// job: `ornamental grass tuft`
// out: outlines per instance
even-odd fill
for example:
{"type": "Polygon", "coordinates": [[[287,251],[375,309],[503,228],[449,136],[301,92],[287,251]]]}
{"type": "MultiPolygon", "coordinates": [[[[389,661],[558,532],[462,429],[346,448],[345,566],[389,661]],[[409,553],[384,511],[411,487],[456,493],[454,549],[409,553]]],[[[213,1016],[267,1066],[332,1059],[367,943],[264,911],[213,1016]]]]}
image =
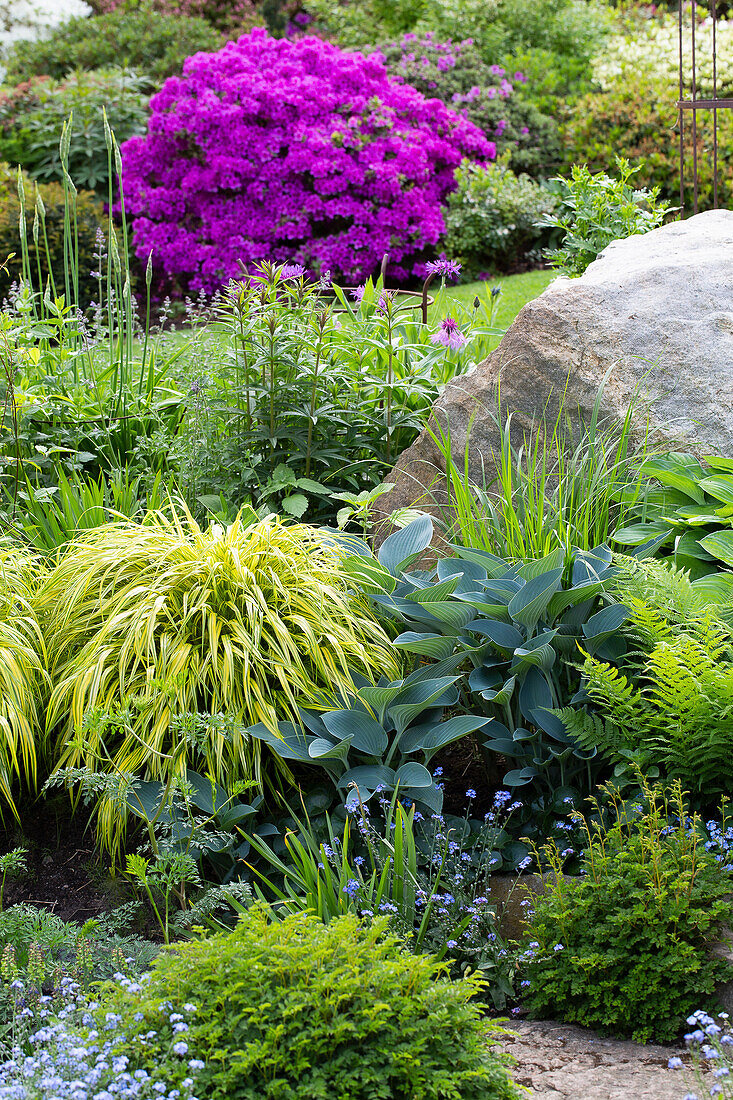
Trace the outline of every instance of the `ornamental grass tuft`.
{"type": "Polygon", "coordinates": [[[44,641],[32,603],[34,590],[39,574],[39,564],[35,556],[6,544],[0,544],[0,811],[6,802],[17,816],[12,791],[14,780],[19,779],[32,790],[36,787],[40,752],[38,742],[42,724],[42,708],[46,690],[46,675],[44,669],[44,641]]]}
{"type": "Polygon", "coordinates": [[[299,721],[298,706],[329,707],[337,690],[353,687],[352,670],[370,677],[375,670],[399,670],[389,641],[362,596],[353,592],[340,568],[342,552],[330,537],[304,525],[285,526],[274,517],[247,526],[241,515],[227,529],[217,524],[203,531],[187,512],[149,513],[144,523],[117,522],[80,534],[60,555],[41,590],[39,601],[53,686],[47,717],[48,733],[56,732],[58,767],[114,770],[161,779],[203,762],[219,783],[259,775],[258,749],[243,733],[244,726],[261,722],[276,730],[278,718],[299,721]],[[227,713],[230,735],[214,722],[200,743],[182,737],[174,717],[192,712],[227,713]],[[103,742],[104,723],[89,721],[91,715],[126,711],[113,744],[103,742]]]}

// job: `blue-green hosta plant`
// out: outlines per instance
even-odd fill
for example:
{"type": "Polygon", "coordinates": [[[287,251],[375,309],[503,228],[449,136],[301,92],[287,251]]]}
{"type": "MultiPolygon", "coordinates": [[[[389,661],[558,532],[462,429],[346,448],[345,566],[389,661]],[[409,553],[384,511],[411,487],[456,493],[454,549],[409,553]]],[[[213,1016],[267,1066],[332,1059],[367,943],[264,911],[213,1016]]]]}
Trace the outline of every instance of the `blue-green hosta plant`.
{"type": "Polygon", "coordinates": [[[326,773],[349,809],[385,792],[388,798],[397,790],[400,796],[429,813],[441,811],[442,793],[427,766],[440,749],[489,723],[486,717],[458,713],[444,720],[445,710],[459,704],[458,682],[463,675],[455,670],[463,656],[459,654],[437,663],[422,666],[403,679],[382,678],[375,686],[362,679],[358,692],[342,694],[343,707],[322,712],[300,709],[300,722],[281,721],[276,734],[262,722],[247,729],[248,736],[264,742],[283,761],[319,767],[326,773]]]}
{"type": "Polygon", "coordinates": [[[468,671],[460,680],[460,696],[464,709],[481,710],[487,717],[484,746],[506,758],[512,765],[503,782],[512,788],[528,786],[543,812],[562,812],[564,802],[592,784],[591,764],[596,750],[581,748],[554,711],[582,698],[579,665],[582,651],[615,658],[626,650],[621,630],[629,614],[627,607],[606,593],[614,572],[608,546],[567,553],[562,548],[539,560],[515,565],[482,550],[454,546],[455,556],[439,560],[431,570],[409,569],[409,565],[429,546],[433,523],[426,515],[386,539],[375,558],[362,545],[346,565],[372,595],[377,607],[407,627],[395,640],[396,647],[443,663],[459,660],[468,671]]]}

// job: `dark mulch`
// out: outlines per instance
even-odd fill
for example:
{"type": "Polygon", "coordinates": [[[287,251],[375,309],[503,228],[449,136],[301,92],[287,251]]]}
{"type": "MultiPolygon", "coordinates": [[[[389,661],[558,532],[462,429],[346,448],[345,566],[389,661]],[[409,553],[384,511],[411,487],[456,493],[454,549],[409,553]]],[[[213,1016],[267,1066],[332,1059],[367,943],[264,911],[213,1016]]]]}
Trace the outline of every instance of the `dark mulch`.
{"type": "Polygon", "coordinates": [[[0,853],[21,846],[28,849],[27,861],[29,872],[20,879],[6,881],[5,904],[9,905],[25,902],[48,908],[65,920],[74,920],[82,923],[119,904],[130,896],[128,888],[110,875],[107,861],[96,853],[92,830],[88,826],[88,816],[82,809],[72,815],[68,801],[51,799],[25,803],[20,809],[22,826],[7,817],[0,833],[0,853]]]}

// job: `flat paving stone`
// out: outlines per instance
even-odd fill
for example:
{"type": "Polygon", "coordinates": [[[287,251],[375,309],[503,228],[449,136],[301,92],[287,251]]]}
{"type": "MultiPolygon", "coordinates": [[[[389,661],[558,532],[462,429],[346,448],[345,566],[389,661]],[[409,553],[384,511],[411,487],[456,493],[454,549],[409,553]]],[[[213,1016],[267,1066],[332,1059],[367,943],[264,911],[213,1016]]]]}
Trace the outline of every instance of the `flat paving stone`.
{"type": "Polygon", "coordinates": [[[541,1022],[519,1020],[507,1025],[509,1033],[500,1045],[517,1060],[512,1074],[518,1083],[530,1089],[532,1100],[681,1100],[690,1091],[695,1091],[691,1077],[686,1070],[670,1070],[667,1065],[669,1057],[681,1053],[680,1049],[601,1038],[591,1031],[553,1021],[541,1022]]]}

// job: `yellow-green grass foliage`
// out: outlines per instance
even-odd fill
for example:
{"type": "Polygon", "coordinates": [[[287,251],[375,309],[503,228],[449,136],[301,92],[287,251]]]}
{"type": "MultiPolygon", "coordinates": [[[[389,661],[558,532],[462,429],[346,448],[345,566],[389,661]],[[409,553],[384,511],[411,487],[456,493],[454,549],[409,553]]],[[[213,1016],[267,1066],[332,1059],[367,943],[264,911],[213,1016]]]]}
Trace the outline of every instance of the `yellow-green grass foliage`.
{"type": "Polygon", "coordinates": [[[43,729],[43,709],[47,692],[44,639],[35,613],[33,602],[41,567],[37,558],[7,543],[0,543],[0,816],[6,804],[17,814],[13,794],[16,779],[32,790],[36,787],[42,746],[38,743],[43,729]]]}
{"type": "Polygon", "coordinates": [[[352,685],[351,670],[365,674],[398,672],[392,645],[361,595],[353,591],[340,567],[343,553],[331,538],[306,525],[282,525],[274,516],[248,526],[239,518],[228,528],[215,524],[203,531],[188,514],[154,512],[140,524],[120,521],[80,535],[60,554],[43,587],[39,604],[47,642],[52,691],[47,717],[48,730],[57,732],[57,766],[121,770],[160,779],[202,763],[221,781],[260,776],[257,749],[242,735],[227,738],[213,725],[203,746],[182,745],[171,716],[187,712],[224,713],[245,725],[263,722],[276,731],[278,719],[298,719],[298,705],[329,706],[338,688],[352,685]],[[128,731],[117,734],[116,744],[105,744],[84,717],[97,710],[114,713],[130,707],[128,731]]]}

